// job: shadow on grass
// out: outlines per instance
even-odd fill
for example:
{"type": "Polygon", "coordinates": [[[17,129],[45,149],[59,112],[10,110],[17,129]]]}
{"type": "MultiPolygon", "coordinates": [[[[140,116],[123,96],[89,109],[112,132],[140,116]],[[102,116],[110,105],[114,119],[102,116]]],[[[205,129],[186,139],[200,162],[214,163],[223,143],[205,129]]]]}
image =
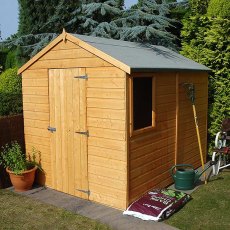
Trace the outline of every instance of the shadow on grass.
{"type": "Polygon", "coordinates": [[[217,177],[213,177],[207,181],[209,182],[207,183],[211,183],[215,181],[222,180],[225,178],[219,176],[217,177]]]}
{"type": "Polygon", "coordinates": [[[230,228],[229,216],[230,210],[230,175],[229,170],[222,170],[219,175],[211,178],[207,185],[201,187],[196,191],[192,194],[193,198],[183,209],[176,213],[164,222],[182,230],[202,230],[204,229],[215,230],[219,229],[224,230],[229,230],[230,228]]]}

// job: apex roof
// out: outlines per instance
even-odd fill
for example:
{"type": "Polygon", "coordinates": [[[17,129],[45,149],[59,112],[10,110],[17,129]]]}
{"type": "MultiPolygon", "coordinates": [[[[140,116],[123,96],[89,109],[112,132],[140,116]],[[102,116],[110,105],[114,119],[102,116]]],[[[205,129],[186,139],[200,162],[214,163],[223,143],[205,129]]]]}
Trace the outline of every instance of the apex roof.
{"type": "Polygon", "coordinates": [[[166,71],[210,71],[210,69],[205,66],[183,56],[173,51],[162,46],[149,45],[133,42],[95,37],[76,34],[69,34],[64,32],[59,36],[23,66],[19,69],[18,73],[22,73],[26,69],[58,43],[62,40],[69,40],[74,43],[93,53],[98,56],[128,73],[135,72],[143,72],[166,71]]]}
{"type": "Polygon", "coordinates": [[[139,71],[144,72],[144,71],[148,72],[150,71],[161,70],[165,71],[170,70],[182,70],[209,71],[210,69],[205,66],[198,63],[162,46],[150,45],[143,44],[135,42],[131,42],[119,40],[109,39],[104,38],[87,36],[83,35],[74,34],[72,35],[88,43],[94,47],[108,54],[118,60],[129,66],[133,72],[139,71]]]}

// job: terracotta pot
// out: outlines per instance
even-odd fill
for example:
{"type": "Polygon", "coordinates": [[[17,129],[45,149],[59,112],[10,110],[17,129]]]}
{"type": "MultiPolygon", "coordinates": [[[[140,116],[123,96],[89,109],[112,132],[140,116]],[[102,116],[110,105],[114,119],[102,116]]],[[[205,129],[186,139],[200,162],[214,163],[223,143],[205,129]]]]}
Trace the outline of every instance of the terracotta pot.
{"type": "Polygon", "coordinates": [[[6,168],[6,170],[9,174],[11,182],[13,185],[15,189],[15,191],[20,191],[18,192],[26,191],[31,189],[35,178],[35,173],[37,169],[37,166],[35,166],[35,167],[29,170],[25,171],[19,175],[15,175],[14,172],[10,171],[9,168],[6,168]]]}

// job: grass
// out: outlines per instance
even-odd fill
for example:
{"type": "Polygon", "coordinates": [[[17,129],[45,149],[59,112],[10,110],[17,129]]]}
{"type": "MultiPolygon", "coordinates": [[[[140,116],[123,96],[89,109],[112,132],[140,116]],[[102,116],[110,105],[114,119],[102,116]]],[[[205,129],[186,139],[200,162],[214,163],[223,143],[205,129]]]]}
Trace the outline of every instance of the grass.
{"type": "MultiPolygon", "coordinates": [[[[22,196],[6,190],[0,190],[0,229],[9,230],[35,230],[37,229],[42,230],[57,229],[70,230],[74,229],[87,230],[109,230],[109,227],[90,219],[67,211],[54,206],[45,204],[30,198],[22,196]]],[[[164,222],[182,230],[197,230],[201,229],[218,230],[230,230],[230,170],[225,170],[217,176],[211,178],[207,185],[202,186],[192,194],[192,200],[188,203],[178,212],[164,222]]]]}
{"type": "Polygon", "coordinates": [[[0,229],[9,230],[37,230],[35,229],[43,230],[43,229],[47,230],[51,229],[64,230],[80,229],[81,230],[109,230],[108,227],[96,221],[90,219],[70,212],[56,207],[51,205],[44,204],[40,202],[27,197],[22,196],[9,191],[4,190],[0,190],[0,229]]]}
{"type": "Polygon", "coordinates": [[[206,185],[204,185],[197,190],[192,194],[192,200],[188,203],[178,212],[165,221],[165,223],[171,225],[180,229],[193,230],[203,229],[216,230],[230,230],[230,170],[224,170],[223,172],[219,173],[219,175],[211,178],[210,182],[206,185]]]}

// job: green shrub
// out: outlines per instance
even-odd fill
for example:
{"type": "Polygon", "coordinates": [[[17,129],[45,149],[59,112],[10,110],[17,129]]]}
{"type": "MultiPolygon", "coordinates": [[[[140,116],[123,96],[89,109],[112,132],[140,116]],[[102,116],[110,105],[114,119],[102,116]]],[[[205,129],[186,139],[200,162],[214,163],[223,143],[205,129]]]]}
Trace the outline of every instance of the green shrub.
{"type": "Polygon", "coordinates": [[[217,16],[224,18],[230,18],[230,1],[228,0],[210,0],[207,11],[207,15],[213,17],[219,17],[217,16]]]}
{"type": "Polygon", "coordinates": [[[1,72],[1,71],[5,69],[5,64],[7,55],[7,51],[4,49],[0,48],[0,65],[2,68],[0,70],[0,74],[1,72]]]}
{"type": "Polygon", "coordinates": [[[189,4],[190,6],[191,12],[193,15],[198,14],[206,14],[208,5],[209,4],[209,0],[189,0],[189,4]]]}
{"type": "Polygon", "coordinates": [[[17,67],[17,62],[16,55],[17,51],[16,50],[12,50],[8,52],[6,58],[5,65],[5,69],[13,68],[17,67]]]}
{"type": "Polygon", "coordinates": [[[230,116],[230,72],[229,68],[230,64],[230,20],[218,17],[216,18],[211,18],[206,16],[196,15],[189,18],[183,21],[182,40],[182,49],[181,54],[209,67],[212,71],[209,76],[209,111],[208,115],[209,135],[209,148],[211,152],[215,136],[215,135],[219,130],[223,119],[230,116]]]}
{"type": "Polygon", "coordinates": [[[22,90],[21,77],[17,76],[17,70],[18,69],[14,68],[13,69],[9,69],[0,74],[0,116],[12,115],[13,114],[18,114],[22,112],[22,90]]]}
{"type": "Polygon", "coordinates": [[[23,172],[30,169],[34,168],[36,166],[42,171],[40,164],[36,161],[36,157],[40,157],[40,151],[36,150],[33,146],[31,153],[26,158],[26,154],[22,151],[21,147],[18,143],[17,141],[13,141],[9,144],[7,144],[1,148],[0,155],[0,165],[1,165],[5,168],[9,167],[9,170],[13,172],[17,175],[19,175],[23,172]]]}
{"type": "Polygon", "coordinates": [[[7,144],[3,147],[2,148],[0,154],[0,166],[1,164],[4,168],[8,168],[7,167],[16,174],[19,174],[24,171],[27,170],[26,156],[22,151],[21,147],[16,141],[12,141],[10,145],[7,144]]]}

